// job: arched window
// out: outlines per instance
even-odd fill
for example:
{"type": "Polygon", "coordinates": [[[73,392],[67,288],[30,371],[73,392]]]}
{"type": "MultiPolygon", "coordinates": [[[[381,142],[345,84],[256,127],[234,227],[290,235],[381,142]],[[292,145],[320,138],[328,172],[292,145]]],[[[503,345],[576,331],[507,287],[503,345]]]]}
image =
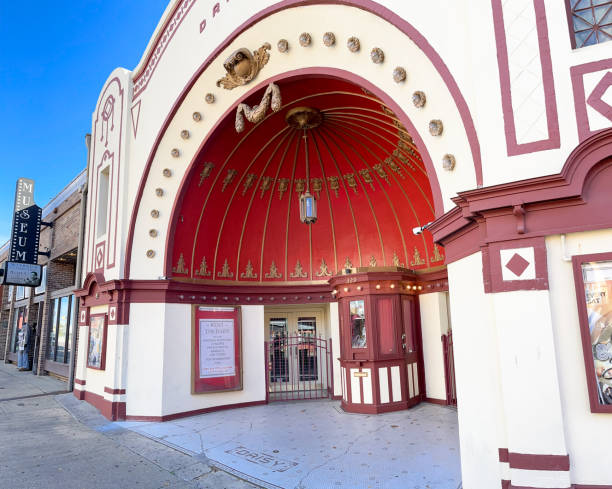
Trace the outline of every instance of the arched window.
{"type": "Polygon", "coordinates": [[[566,4],[572,44],[572,48],[579,48],[612,40],[612,0],[566,0],[566,4]]]}

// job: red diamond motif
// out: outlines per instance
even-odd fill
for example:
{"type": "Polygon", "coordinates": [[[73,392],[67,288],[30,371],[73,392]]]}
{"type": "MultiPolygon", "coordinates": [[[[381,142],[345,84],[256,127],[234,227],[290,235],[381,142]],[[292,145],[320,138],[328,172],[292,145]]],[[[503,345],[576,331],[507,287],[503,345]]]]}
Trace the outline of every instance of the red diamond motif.
{"type": "Polygon", "coordinates": [[[529,266],[529,262],[522,257],[522,256],[517,253],[515,253],[510,260],[506,263],[505,267],[515,274],[515,275],[520,277],[525,270],[529,266]]]}
{"type": "Polygon", "coordinates": [[[101,266],[103,259],[103,252],[102,248],[99,248],[96,255],[96,264],[99,266],[101,266]]]}

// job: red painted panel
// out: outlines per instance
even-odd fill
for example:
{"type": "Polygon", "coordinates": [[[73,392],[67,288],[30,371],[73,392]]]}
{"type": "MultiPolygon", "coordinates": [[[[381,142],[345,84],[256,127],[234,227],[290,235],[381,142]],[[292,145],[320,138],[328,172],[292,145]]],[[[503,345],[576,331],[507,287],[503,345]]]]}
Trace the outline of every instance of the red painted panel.
{"type": "Polygon", "coordinates": [[[394,310],[393,304],[394,300],[392,297],[379,297],[376,302],[377,314],[377,322],[379,334],[379,341],[380,353],[384,355],[397,352],[397,347],[396,330],[394,310]]]}
{"type": "MultiPolygon", "coordinates": [[[[411,228],[431,222],[434,216],[432,195],[423,162],[410,137],[393,113],[372,94],[349,82],[332,78],[311,76],[279,81],[284,107],[277,113],[270,112],[257,126],[247,122],[244,133],[235,133],[233,116],[223,120],[203,148],[185,184],[187,188],[178,210],[179,217],[173,239],[172,274],[176,277],[246,283],[301,282],[324,281],[346,266],[403,266],[417,270],[442,264],[443,256],[434,261],[431,235],[414,236],[411,228]],[[306,132],[306,141],[301,131],[289,127],[285,121],[286,110],[303,104],[319,109],[323,114],[323,124],[306,132]],[[299,197],[306,185],[306,147],[308,151],[309,188],[318,200],[318,221],[309,227],[299,221],[299,197]]],[[[251,106],[260,103],[263,88],[244,101],[251,106]]]]}

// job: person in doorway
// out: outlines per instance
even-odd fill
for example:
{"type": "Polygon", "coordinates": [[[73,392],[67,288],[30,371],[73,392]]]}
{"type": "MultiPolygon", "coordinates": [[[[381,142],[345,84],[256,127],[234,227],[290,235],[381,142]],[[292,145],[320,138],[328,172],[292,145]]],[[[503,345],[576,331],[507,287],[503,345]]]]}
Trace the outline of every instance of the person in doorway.
{"type": "Polygon", "coordinates": [[[19,331],[18,336],[18,370],[24,371],[29,369],[29,360],[28,356],[29,350],[30,333],[30,329],[26,319],[22,325],[19,331]]]}

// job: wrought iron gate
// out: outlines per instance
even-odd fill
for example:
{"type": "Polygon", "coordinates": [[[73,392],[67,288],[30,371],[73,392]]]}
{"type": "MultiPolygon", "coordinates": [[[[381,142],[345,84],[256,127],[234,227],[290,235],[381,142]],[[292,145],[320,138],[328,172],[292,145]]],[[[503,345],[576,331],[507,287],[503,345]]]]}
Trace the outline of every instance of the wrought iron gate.
{"type": "Polygon", "coordinates": [[[265,351],[267,362],[267,401],[280,401],[329,398],[332,390],[333,380],[331,353],[331,341],[320,337],[301,334],[277,337],[265,343],[265,351]]]}
{"type": "Polygon", "coordinates": [[[455,406],[457,405],[456,387],[455,379],[454,356],[453,342],[452,335],[452,331],[449,330],[449,332],[441,337],[443,346],[445,371],[446,389],[447,404],[455,406]]]}

